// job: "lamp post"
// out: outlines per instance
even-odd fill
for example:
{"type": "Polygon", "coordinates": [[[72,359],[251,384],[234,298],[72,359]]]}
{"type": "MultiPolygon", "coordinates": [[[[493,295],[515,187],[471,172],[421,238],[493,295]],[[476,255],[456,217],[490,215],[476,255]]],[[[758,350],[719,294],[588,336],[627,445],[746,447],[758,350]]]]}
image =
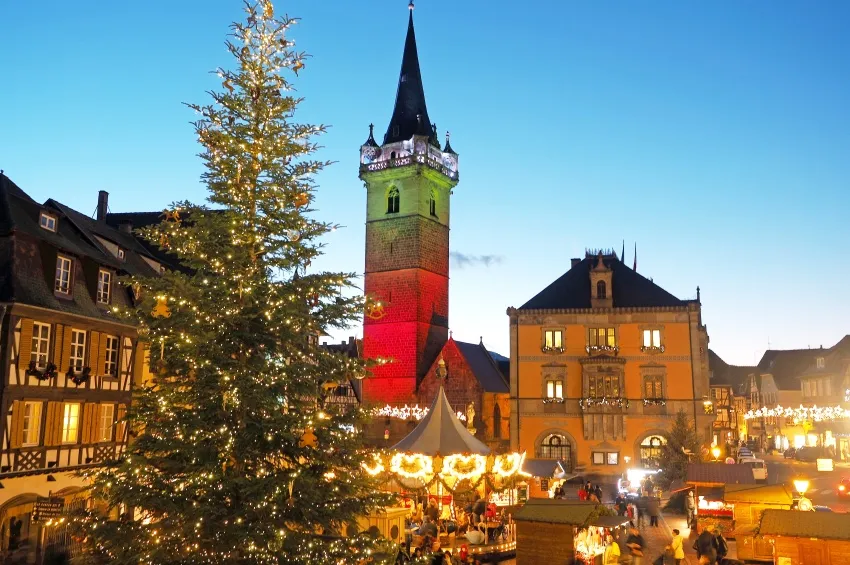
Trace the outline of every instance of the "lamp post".
{"type": "Polygon", "coordinates": [[[718,462],[721,451],[719,447],[715,445],[711,450],[711,452],[714,458],[715,462],[718,462]]]}

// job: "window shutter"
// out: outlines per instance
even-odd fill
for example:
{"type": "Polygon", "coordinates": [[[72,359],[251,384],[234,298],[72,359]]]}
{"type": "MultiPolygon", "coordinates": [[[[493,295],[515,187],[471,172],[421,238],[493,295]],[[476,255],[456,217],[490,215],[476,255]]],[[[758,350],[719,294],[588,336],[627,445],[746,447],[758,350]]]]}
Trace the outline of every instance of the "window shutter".
{"type": "Polygon", "coordinates": [[[21,324],[21,333],[19,355],[19,368],[25,368],[29,365],[31,357],[31,352],[33,328],[33,321],[29,319],[22,319],[21,324]]]}
{"type": "Polygon", "coordinates": [[[90,367],[92,376],[100,375],[99,370],[102,371],[103,367],[102,366],[98,367],[98,358],[100,333],[95,331],[91,331],[90,334],[88,357],[88,366],[90,367]]]}
{"type": "Polygon", "coordinates": [[[64,326],[58,323],[53,325],[51,332],[51,337],[53,341],[50,345],[49,350],[49,362],[51,362],[58,365],[60,371],[62,370],[61,359],[61,348],[64,326]]]}
{"type": "Polygon", "coordinates": [[[132,381],[133,385],[137,385],[141,386],[144,382],[145,360],[145,344],[140,339],[136,343],[135,348],[133,370],[132,381]]]}
{"type": "MultiPolygon", "coordinates": [[[[106,341],[107,343],[106,334],[101,333],[100,336],[97,351],[97,370],[94,374],[102,375],[106,375],[105,369],[106,355],[106,341]]],[[[113,376],[112,374],[107,376],[113,376]]]]}
{"type": "Polygon", "coordinates": [[[60,360],[59,367],[60,371],[69,369],[70,363],[71,341],[73,333],[73,328],[67,325],[63,327],[63,335],[62,339],[60,360]]]}
{"type": "Polygon", "coordinates": [[[127,412],[127,404],[118,404],[117,411],[117,417],[115,441],[119,443],[123,443],[127,441],[126,434],[127,424],[124,420],[127,412]]]}
{"type": "Polygon", "coordinates": [[[82,440],[82,444],[86,445],[93,443],[94,431],[98,409],[97,403],[85,403],[83,409],[82,420],[80,424],[82,440]]]}
{"type": "Polygon", "coordinates": [[[62,402],[48,402],[45,432],[45,446],[54,446],[61,444],[62,434],[62,427],[64,414],[62,402]]]}
{"type": "Polygon", "coordinates": [[[10,435],[11,449],[17,449],[21,447],[23,439],[23,420],[25,403],[21,401],[15,400],[12,404],[12,417],[10,435]]]}

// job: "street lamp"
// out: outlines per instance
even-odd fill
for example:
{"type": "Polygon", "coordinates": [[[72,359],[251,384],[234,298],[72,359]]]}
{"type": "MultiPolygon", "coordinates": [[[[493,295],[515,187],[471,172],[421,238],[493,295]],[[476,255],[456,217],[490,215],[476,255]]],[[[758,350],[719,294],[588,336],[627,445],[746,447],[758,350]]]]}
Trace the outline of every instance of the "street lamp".
{"type": "Polygon", "coordinates": [[[812,510],[812,503],[804,496],[810,485],[810,481],[804,478],[794,479],[793,482],[795,488],[800,495],[800,497],[797,503],[797,509],[801,511],[808,511],[812,510]]]}
{"type": "Polygon", "coordinates": [[[714,458],[715,462],[717,462],[721,453],[721,451],[719,447],[718,446],[714,446],[711,450],[711,452],[714,458]]]}

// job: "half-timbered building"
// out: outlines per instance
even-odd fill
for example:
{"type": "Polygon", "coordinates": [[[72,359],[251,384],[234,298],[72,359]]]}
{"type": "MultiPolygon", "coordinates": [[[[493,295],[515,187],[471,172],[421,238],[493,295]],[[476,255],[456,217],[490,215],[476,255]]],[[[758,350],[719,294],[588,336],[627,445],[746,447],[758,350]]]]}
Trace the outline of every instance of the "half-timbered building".
{"type": "Polygon", "coordinates": [[[77,472],[119,457],[127,442],[128,430],[121,420],[130,402],[132,389],[144,372],[144,350],[133,325],[115,315],[115,308],[131,305],[131,293],[118,279],[127,274],[152,275],[161,272],[162,264],[127,231],[106,224],[107,193],[99,193],[96,219],[90,218],[51,199],[39,204],[4,175],[0,173],[0,353],[2,377],[0,388],[0,513],[0,549],[9,563],[37,563],[52,551],[52,544],[62,544],[61,534],[46,525],[49,514],[83,503],[83,480],[77,472]]]}

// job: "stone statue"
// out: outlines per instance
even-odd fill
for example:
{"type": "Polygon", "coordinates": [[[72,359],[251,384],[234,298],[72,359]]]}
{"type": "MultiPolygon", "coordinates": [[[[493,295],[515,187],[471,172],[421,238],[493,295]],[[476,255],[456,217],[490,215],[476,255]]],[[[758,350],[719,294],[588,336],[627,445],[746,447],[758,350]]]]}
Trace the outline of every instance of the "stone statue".
{"type": "Polygon", "coordinates": [[[475,413],[476,415],[474,404],[473,402],[470,402],[467,407],[466,411],[467,423],[467,428],[471,433],[475,433],[474,423],[475,413]]]}

